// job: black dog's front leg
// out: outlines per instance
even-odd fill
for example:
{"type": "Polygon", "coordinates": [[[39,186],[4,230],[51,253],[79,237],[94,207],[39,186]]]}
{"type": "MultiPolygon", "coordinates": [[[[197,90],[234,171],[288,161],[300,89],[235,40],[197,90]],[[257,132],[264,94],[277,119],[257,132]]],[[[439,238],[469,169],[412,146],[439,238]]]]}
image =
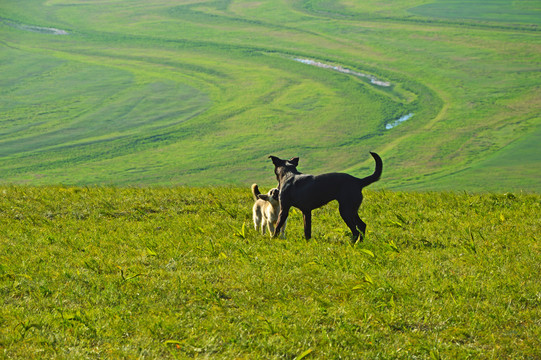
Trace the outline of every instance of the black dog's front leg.
{"type": "Polygon", "coordinates": [[[311,238],[311,211],[305,211],[304,213],[303,211],[304,227],[305,239],[308,240],[311,238]]]}
{"type": "Polygon", "coordinates": [[[289,207],[285,208],[281,207],[276,226],[274,230],[273,237],[278,237],[279,234],[287,219],[289,212],[289,207]]]}

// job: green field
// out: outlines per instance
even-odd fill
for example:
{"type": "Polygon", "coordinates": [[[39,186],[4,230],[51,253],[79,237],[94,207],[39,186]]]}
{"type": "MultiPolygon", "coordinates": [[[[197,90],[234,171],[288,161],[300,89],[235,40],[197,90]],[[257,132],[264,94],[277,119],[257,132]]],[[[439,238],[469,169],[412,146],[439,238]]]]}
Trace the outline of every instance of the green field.
{"type": "Polygon", "coordinates": [[[239,0],[1,0],[0,9],[0,359],[541,359],[541,269],[539,237],[541,222],[541,10],[539,1],[319,0],[248,1],[239,0]],[[369,227],[365,241],[352,244],[335,202],[313,212],[313,240],[304,241],[301,212],[291,210],[284,240],[259,235],[252,227],[250,184],[257,182],[265,190],[276,182],[269,156],[300,157],[300,172],[344,171],[361,177],[372,173],[375,165],[368,151],[378,152],[384,160],[383,178],[368,189],[359,214],[369,227]]]}
{"type": "Polygon", "coordinates": [[[410,9],[410,12],[429,17],[444,18],[456,20],[464,19],[515,24],[541,25],[541,7],[537,1],[533,0],[525,0],[512,2],[504,0],[476,0],[472,1],[456,0],[437,0],[410,9]]]}
{"type": "Polygon", "coordinates": [[[0,3],[0,178],[1,184],[146,185],[247,185],[253,182],[274,184],[269,155],[301,157],[301,172],[346,171],[361,177],[373,168],[368,151],[377,151],[385,161],[384,179],[377,187],[402,190],[541,191],[541,151],[537,141],[541,122],[540,58],[541,50],[540,8],[536,1],[505,2],[497,1],[354,1],[204,1],[142,0],[118,1],[53,0],[5,0],[0,3]],[[412,118],[388,130],[386,126],[411,113],[412,118]],[[326,67],[312,66],[296,59],[318,62],[326,67]]]}
{"type": "Polygon", "coordinates": [[[273,239],[256,233],[251,224],[252,199],[249,188],[213,187],[122,188],[118,187],[42,187],[2,186],[0,196],[0,357],[8,359],[189,359],[469,359],[539,359],[541,355],[541,328],[540,195],[522,194],[413,193],[386,191],[368,191],[360,213],[368,225],[367,240],[351,246],[347,228],[339,217],[336,203],[313,212],[313,240],[304,241],[301,213],[292,211],[287,226],[287,239],[273,239]]]}

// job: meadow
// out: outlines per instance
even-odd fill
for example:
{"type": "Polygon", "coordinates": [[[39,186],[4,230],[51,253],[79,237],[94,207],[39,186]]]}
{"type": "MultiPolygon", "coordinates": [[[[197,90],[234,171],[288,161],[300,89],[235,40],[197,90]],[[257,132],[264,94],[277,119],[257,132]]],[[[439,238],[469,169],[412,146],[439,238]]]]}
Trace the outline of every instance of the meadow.
{"type": "Polygon", "coordinates": [[[94,358],[159,359],[469,359],[537,359],[541,358],[540,225],[541,197],[530,193],[476,194],[452,192],[411,193],[379,190],[367,192],[360,214],[369,226],[366,241],[352,244],[334,203],[314,212],[312,241],[302,239],[302,220],[299,212],[291,212],[285,241],[258,234],[251,225],[251,193],[247,187],[56,187],[0,186],[0,357],[28,359],[90,359],[94,358]]]}
{"type": "Polygon", "coordinates": [[[274,179],[266,156],[299,157],[304,172],[346,171],[361,177],[372,168],[369,150],[378,152],[387,164],[385,188],[401,190],[541,191],[538,140],[541,120],[539,62],[540,47],[539,8],[536,1],[505,2],[497,0],[471,0],[466,8],[458,1],[391,0],[339,1],[307,0],[268,1],[140,0],[121,1],[51,0],[5,0],[0,3],[0,183],[40,185],[248,185],[255,181],[270,185],[274,179]],[[411,113],[413,117],[389,130],[386,126],[411,113]],[[295,59],[319,62],[328,67],[311,66],[295,59]]]}
{"type": "Polygon", "coordinates": [[[541,359],[540,164],[541,95],[539,68],[541,49],[540,9],[536,1],[473,0],[468,2],[411,0],[295,0],[273,1],[225,0],[1,0],[0,5],[0,311],[0,358],[41,359],[189,359],[541,359]],[[276,184],[268,156],[299,157],[301,172],[345,171],[361,177],[371,173],[374,165],[368,151],[377,151],[384,160],[384,177],[367,191],[359,214],[369,226],[365,241],[353,243],[334,203],[313,212],[313,240],[302,239],[302,215],[293,209],[287,224],[287,239],[272,239],[257,233],[252,227],[250,183],[276,184]]]}

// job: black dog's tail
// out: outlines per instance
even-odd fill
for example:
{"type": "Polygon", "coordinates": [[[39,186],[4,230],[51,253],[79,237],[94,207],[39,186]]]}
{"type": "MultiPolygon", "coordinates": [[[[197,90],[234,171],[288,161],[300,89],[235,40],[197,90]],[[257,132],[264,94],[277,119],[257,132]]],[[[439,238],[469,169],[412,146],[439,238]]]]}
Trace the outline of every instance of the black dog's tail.
{"type": "Polygon", "coordinates": [[[254,200],[257,201],[258,199],[258,195],[262,194],[260,192],[257,184],[253,184],[251,187],[254,200]]]}
{"type": "Polygon", "coordinates": [[[383,164],[382,160],[378,154],[374,152],[370,152],[370,153],[374,159],[376,164],[375,166],[375,170],[373,174],[361,179],[362,187],[368,186],[369,185],[379,180],[381,176],[382,172],[383,164]]]}

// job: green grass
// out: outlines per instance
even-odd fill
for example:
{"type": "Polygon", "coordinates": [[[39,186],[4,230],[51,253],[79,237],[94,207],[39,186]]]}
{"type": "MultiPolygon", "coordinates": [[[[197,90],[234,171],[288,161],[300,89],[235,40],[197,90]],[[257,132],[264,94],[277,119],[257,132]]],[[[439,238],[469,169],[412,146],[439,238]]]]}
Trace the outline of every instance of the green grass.
{"type": "Polygon", "coordinates": [[[541,25],[541,9],[536,1],[529,0],[525,1],[511,2],[503,0],[479,0],[475,1],[449,0],[443,1],[439,0],[410,9],[411,12],[419,15],[439,17],[451,19],[467,19],[485,21],[532,24],[541,25]]]}
{"type": "Polygon", "coordinates": [[[249,188],[215,187],[44,187],[4,186],[0,188],[0,351],[5,358],[77,358],[221,358],[272,359],[276,358],[435,359],[533,359],[541,357],[541,310],[539,240],[541,198],[537,195],[515,194],[417,193],[368,190],[360,214],[369,226],[367,240],[352,246],[334,203],[314,212],[312,241],[302,239],[302,218],[298,212],[291,212],[285,241],[257,235],[251,224],[251,196],[249,188]]]}
{"type": "Polygon", "coordinates": [[[458,1],[393,0],[195,1],[151,0],[110,1],[62,0],[2,0],[0,6],[0,358],[134,358],[357,359],[536,359],[541,357],[540,228],[540,168],[539,8],[535,1],[471,1],[466,8],[458,1]],[[367,151],[376,151],[384,158],[384,178],[368,190],[360,214],[369,226],[366,241],[352,245],[335,203],[313,212],[313,240],[302,240],[302,215],[291,211],[285,240],[262,237],[252,228],[250,183],[276,184],[268,155],[299,156],[301,172],[346,171],[360,177],[372,172],[374,164],[367,151]],[[312,59],[390,81],[391,87],[375,86],[367,79],[299,63],[294,58],[312,59]],[[27,25],[67,30],[68,36],[29,31],[27,25]],[[384,126],[410,112],[414,117],[389,131],[384,126]],[[433,189],[461,192],[401,192],[433,189]]]}
{"type": "MultiPolygon", "coordinates": [[[[540,39],[534,2],[476,1],[468,6],[470,18],[458,14],[465,8],[457,2],[397,1],[289,1],[285,2],[136,0],[124,1],[5,0],[0,3],[0,72],[0,182],[4,184],[141,185],[248,185],[255,181],[270,184],[273,180],[267,156],[300,157],[304,172],[346,171],[361,177],[373,167],[368,151],[380,152],[385,162],[385,187],[395,189],[463,189],[497,191],[541,191],[536,170],[509,181],[468,171],[496,157],[512,158],[516,144],[538,132],[541,120],[538,66],[540,39]],[[372,85],[367,79],[299,63],[296,57],[337,65],[392,83],[388,88],[372,85]],[[69,35],[53,35],[23,30],[24,25],[65,29],[69,35]],[[411,112],[414,117],[389,131],[385,125],[411,112]],[[490,14],[484,9],[496,6],[502,11],[490,14]],[[458,185],[454,177],[457,172],[465,175],[458,185]]],[[[539,168],[538,146],[523,148],[519,160],[539,168]]],[[[500,175],[514,172],[507,161],[494,170],[500,175]]]]}

